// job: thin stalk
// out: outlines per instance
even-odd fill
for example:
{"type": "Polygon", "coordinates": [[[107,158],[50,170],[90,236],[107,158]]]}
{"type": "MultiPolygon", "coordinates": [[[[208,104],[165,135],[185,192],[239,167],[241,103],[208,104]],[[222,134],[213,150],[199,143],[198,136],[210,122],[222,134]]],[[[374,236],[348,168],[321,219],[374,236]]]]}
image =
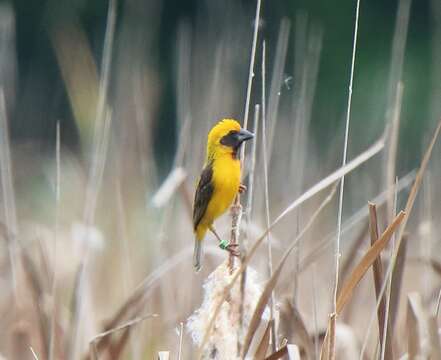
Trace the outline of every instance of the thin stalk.
{"type": "Polygon", "coordinates": [[[7,231],[8,246],[9,258],[11,266],[11,275],[14,294],[16,302],[19,301],[17,285],[17,266],[15,256],[18,249],[18,243],[17,238],[18,226],[16,210],[11,159],[9,137],[9,131],[6,108],[4,93],[3,88],[0,88],[0,171],[3,199],[3,207],[7,231]]]}
{"type": "MultiPolygon", "coordinates": [[[[95,214],[99,191],[102,181],[110,135],[111,114],[107,106],[108,89],[109,85],[116,17],[116,0],[110,0],[108,10],[106,31],[104,40],[99,92],[93,138],[92,149],[92,161],[90,166],[83,217],[83,221],[88,228],[94,224],[95,214]]],[[[83,291],[89,266],[90,249],[87,247],[79,276],[79,280],[76,297],[78,306],[74,319],[70,356],[71,360],[76,358],[81,336],[80,324],[84,317],[83,310],[86,301],[83,291]]]]}
{"type": "Polygon", "coordinates": [[[269,228],[264,231],[257,239],[249,251],[246,258],[243,259],[240,268],[234,273],[230,282],[225,288],[224,295],[219,300],[214,308],[213,313],[209,320],[199,348],[199,359],[202,354],[201,351],[205,346],[210,336],[215,321],[220,311],[222,305],[228,296],[234,284],[241,275],[256,252],[259,247],[266,238],[267,233],[280,223],[288,214],[292,212],[309,199],[321,191],[333,184],[346,174],[352,171],[365,162],[380,152],[384,147],[384,139],[383,137],[374,144],[343,167],[341,167],[311,187],[295,200],[278,215],[272,222],[269,228]]]}
{"type": "Polygon", "coordinates": [[[181,360],[182,358],[183,339],[184,327],[184,325],[182,321],[180,324],[179,345],[178,354],[178,360],[181,360]]]}
{"type": "Polygon", "coordinates": [[[276,126],[278,118],[278,113],[281,91],[282,85],[283,85],[285,65],[289,39],[290,27],[290,21],[284,17],[281,22],[278,37],[275,56],[275,60],[271,82],[271,86],[269,94],[268,105],[268,159],[271,159],[276,126]]]}
{"type": "MultiPolygon", "coordinates": [[[[257,0],[255,20],[254,21],[254,28],[252,46],[250,63],[248,79],[246,99],[244,113],[244,119],[242,128],[246,129],[248,125],[249,110],[251,93],[254,74],[254,67],[256,50],[260,18],[261,0],[257,0]]],[[[230,242],[234,244],[238,242],[242,211],[240,203],[239,193],[232,208],[232,223],[231,240],[230,242]]],[[[243,170],[246,142],[241,147],[240,156],[241,166],[243,170]]],[[[230,254],[229,259],[229,264],[230,270],[232,273],[234,266],[234,256],[230,254]]]]}
{"type": "MultiPolygon", "coordinates": [[[[266,108],[265,104],[266,100],[265,96],[266,94],[265,84],[266,78],[265,69],[266,65],[265,60],[266,43],[263,40],[262,55],[262,135],[263,151],[264,185],[266,227],[270,228],[269,198],[268,187],[268,167],[266,130],[266,108]]],[[[271,235],[269,230],[266,237],[267,244],[268,266],[268,278],[271,279],[273,274],[273,261],[272,256],[271,235]]],[[[274,352],[277,350],[276,345],[276,341],[277,337],[276,332],[276,327],[275,320],[271,324],[271,329],[272,351],[274,352]]],[[[274,310],[275,298],[274,289],[271,294],[270,307],[270,320],[274,320],[275,308],[274,310]]]]}
{"type": "MultiPolygon", "coordinates": [[[[256,50],[258,34],[260,20],[261,0],[257,0],[256,11],[254,23],[254,28],[252,46],[250,63],[248,79],[247,88],[246,101],[245,105],[244,114],[243,128],[246,129],[248,125],[248,121],[250,101],[252,86],[254,75],[254,67],[256,50]]],[[[240,158],[243,162],[245,151],[245,144],[243,144],[241,148],[240,158]]]]}
{"type": "MultiPolygon", "coordinates": [[[[247,192],[247,208],[245,212],[246,220],[246,226],[244,232],[243,245],[241,249],[243,258],[246,256],[246,251],[248,247],[248,227],[252,220],[253,216],[252,212],[253,208],[254,180],[256,160],[257,146],[257,141],[259,130],[259,123],[260,107],[258,103],[255,106],[253,132],[255,136],[252,146],[251,157],[251,166],[249,176],[249,184],[247,192]]],[[[247,275],[247,271],[245,270],[241,278],[241,285],[240,289],[241,293],[240,314],[240,322],[239,331],[242,331],[244,320],[244,308],[243,306],[245,298],[245,292],[247,275]]],[[[241,346],[242,345],[238,344],[238,353],[242,352],[241,351],[241,346]]]]}
{"type": "Polygon", "coordinates": [[[55,214],[54,237],[53,260],[53,274],[51,294],[52,294],[52,312],[51,327],[49,349],[49,360],[52,360],[54,355],[55,334],[56,318],[56,298],[57,276],[57,247],[59,228],[59,219],[60,199],[61,181],[60,183],[61,169],[60,139],[60,123],[57,121],[56,132],[56,189],[55,208],[56,206],[55,214]]]}
{"type": "MultiPolygon", "coordinates": [[[[346,120],[342,166],[346,166],[349,132],[350,118],[351,114],[353,82],[355,65],[356,52],[357,46],[358,30],[359,16],[360,0],[357,0],[356,11],[355,25],[353,43],[352,56],[348,94],[346,120]]],[[[342,222],[342,216],[344,193],[345,176],[342,176],[340,184],[337,229],[337,236],[335,246],[335,274],[334,297],[333,299],[334,313],[336,312],[337,302],[339,275],[340,253],[341,228],[342,222]]],[[[335,349],[330,347],[330,359],[333,360],[335,357],[335,349]]],[[[330,344],[334,344],[334,339],[330,339],[330,344]]]]}
{"type": "Polygon", "coordinates": [[[318,329],[319,329],[318,324],[318,317],[317,302],[318,296],[317,291],[316,274],[317,272],[316,263],[314,263],[312,271],[312,279],[313,301],[313,314],[314,336],[314,345],[315,359],[318,359],[320,354],[319,349],[319,338],[318,329]]]}
{"type": "Polygon", "coordinates": [[[414,183],[408,197],[405,208],[405,215],[398,234],[396,238],[396,244],[393,249],[393,253],[387,270],[379,296],[379,300],[377,301],[375,310],[372,315],[369,323],[361,351],[360,359],[363,359],[372,325],[376,316],[375,316],[378,311],[380,300],[383,295],[395,265],[397,257],[409,216],[412,211],[415,200],[425,172],[431,156],[433,148],[437,140],[437,138],[441,130],[441,119],[437,126],[427,149],[424,155],[414,183]]]}

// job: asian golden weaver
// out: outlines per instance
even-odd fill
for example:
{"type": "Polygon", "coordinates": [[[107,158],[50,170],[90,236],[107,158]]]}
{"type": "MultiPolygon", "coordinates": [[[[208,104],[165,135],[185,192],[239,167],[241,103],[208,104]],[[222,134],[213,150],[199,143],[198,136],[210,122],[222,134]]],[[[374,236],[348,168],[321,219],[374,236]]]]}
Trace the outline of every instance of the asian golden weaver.
{"type": "Polygon", "coordinates": [[[214,220],[223,214],[231,205],[241,187],[240,181],[241,177],[241,172],[240,161],[238,157],[238,152],[241,145],[244,141],[251,139],[254,135],[250,132],[241,128],[240,124],[236,121],[232,119],[223,119],[214,126],[210,131],[208,135],[205,165],[203,169],[196,189],[193,210],[193,223],[195,235],[195,242],[193,263],[197,272],[201,267],[201,260],[202,242],[208,229],[216,236],[220,243],[221,248],[225,249],[236,255],[235,244],[228,244],[220,239],[213,226],[214,220]]]}

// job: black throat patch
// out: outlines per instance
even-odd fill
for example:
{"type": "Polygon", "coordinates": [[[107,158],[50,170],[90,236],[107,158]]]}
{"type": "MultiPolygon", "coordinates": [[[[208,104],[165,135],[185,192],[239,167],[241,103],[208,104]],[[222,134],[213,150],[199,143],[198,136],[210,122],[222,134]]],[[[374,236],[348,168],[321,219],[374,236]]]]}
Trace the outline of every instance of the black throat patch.
{"type": "Polygon", "coordinates": [[[238,157],[238,151],[242,142],[240,140],[238,135],[238,131],[233,130],[228,133],[228,134],[224,136],[220,139],[220,143],[225,146],[231,147],[233,151],[233,158],[237,159],[238,157]]]}

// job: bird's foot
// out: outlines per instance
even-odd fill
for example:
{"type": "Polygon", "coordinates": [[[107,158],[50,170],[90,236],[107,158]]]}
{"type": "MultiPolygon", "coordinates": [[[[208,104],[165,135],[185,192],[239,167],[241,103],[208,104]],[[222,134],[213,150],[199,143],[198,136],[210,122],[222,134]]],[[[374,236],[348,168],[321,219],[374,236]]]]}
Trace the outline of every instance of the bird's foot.
{"type": "Polygon", "coordinates": [[[240,257],[240,252],[238,249],[239,244],[232,243],[232,244],[230,243],[226,240],[221,240],[220,244],[219,242],[219,247],[223,250],[224,250],[228,251],[231,255],[236,257],[240,257]]]}
{"type": "Polygon", "coordinates": [[[239,193],[242,194],[247,191],[247,188],[244,184],[240,184],[239,187],[239,193]]]}

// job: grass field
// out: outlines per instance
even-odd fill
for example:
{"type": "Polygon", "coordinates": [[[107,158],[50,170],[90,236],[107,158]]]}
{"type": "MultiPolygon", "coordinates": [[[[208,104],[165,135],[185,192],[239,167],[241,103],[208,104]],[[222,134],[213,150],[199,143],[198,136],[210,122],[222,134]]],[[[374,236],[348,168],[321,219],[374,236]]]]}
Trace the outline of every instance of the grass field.
{"type": "MultiPolygon", "coordinates": [[[[1,252],[0,257],[0,355],[6,359],[295,359],[441,359],[439,320],[441,293],[440,225],[437,220],[441,213],[439,119],[421,130],[423,149],[417,151],[403,142],[400,118],[406,86],[402,79],[410,5],[410,0],[400,0],[387,78],[381,83],[387,87],[385,103],[366,114],[352,108],[352,89],[357,97],[357,51],[364,47],[357,37],[358,24],[364,13],[354,6],[353,41],[348,70],[347,104],[340,114],[340,125],[319,141],[313,130],[313,111],[326,31],[303,13],[280,22],[278,39],[272,44],[265,39],[259,1],[254,15],[237,4],[229,4],[227,17],[215,16],[220,10],[215,3],[201,8],[197,23],[182,22],[176,35],[174,80],[176,104],[164,101],[154,57],[144,58],[150,35],[141,38],[125,18],[117,17],[115,1],[110,1],[101,63],[96,63],[84,29],[73,21],[50,35],[77,127],[81,150],[75,154],[63,145],[62,118],[53,136],[53,146],[42,151],[39,143],[11,141],[8,132],[8,89],[0,91],[1,252]],[[209,234],[205,240],[203,271],[193,272],[192,202],[195,185],[204,161],[206,136],[211,126],[223,117],[234,117],[257,135],[243,150],[243,181],[248,187],[231,211],[215,223],[221,236],[240,243],[242,259],[232,259],[216,246],[216,239],[209,234]],[[161,103],[176,107],[176,121],[161,123],[157,114],[161,103]],[[176,147],[172,162],[156,149],[170,148],[172,141],[162,134],[176,134],[176,147]],[[418,158],[417,167],[407,167],[407,158],[418,158]],[[381,122],[368,120],[369,115],[381,112],[381,122]]],[[[365,93],[362,98],[370,105],[376,94],[365,93]]]]}

